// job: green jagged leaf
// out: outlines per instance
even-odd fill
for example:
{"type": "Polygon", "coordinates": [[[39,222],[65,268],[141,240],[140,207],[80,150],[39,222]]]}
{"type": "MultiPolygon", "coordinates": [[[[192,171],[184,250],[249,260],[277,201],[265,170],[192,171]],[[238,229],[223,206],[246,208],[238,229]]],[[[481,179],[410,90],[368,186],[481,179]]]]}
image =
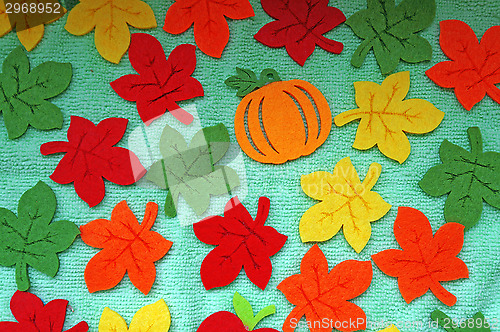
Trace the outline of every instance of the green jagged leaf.
{"type": "Polygon", "coordinates": [[[264,318],[275,313],[276,309],[274,305],[267,306],[263,309],[255,316],[253,314],[253,310],[251,304],[242,296],[237,292],[236,292],[233,298],[233,304],[236,314],[241,320],[246,327],[248,327],[248,331],[252,331],[259,322],[264,318]]]}
{"type": "Polygon", "coordinates": [[[54,277],[58,271],[59,265],[57,254],[68,248],[80,232],[77,226],[69,221],[59,221],[51,222],[56,208],[56,199],[52,189],[40,180],[34,187],[25,192],[19,200],[17,217],[13,212],[0,207],[0,265],[9,267],[15,265],[16,269],[15,275],[18,289],[22,291],[28,290],[30,285],[27,269],[28,265],[49,276],[54,277]]]}
{"type": "Polygon", "coordinates": [[[472,318],[464,320],[453,320],[441,311],[436,309],[431,315],[432,320],[437,322],[439,326],[443,327],[446,331],[451,332],[490,332],[490,324],[486,320],[484,316],[481,312],[476,313],[472,318]]]}
{"type": "Polygon", "coordinates": [[[238,89],[236,96],[243,97],[255,90],[262,87],[267,84],[281,80],[277,72],[273,69],[264,69],[261,73],[259,78],[257,78],[256,74],[252,71],[248,69],[242,69],[237,67],[236,69],[237,75],[229,77],[225,82],[225,84],[232,88],[238,89]]]}
{"type": "Polygon", "coordinates": [[[0,77],[0,112],[2,112],[9,139],[16,139],[25,133],[29,125],[40,130],[48,130],[62,127],[63,117],[59,108],[46,100],[56,96],[63,92],[69,85],[72,75],[72,68],[70,63],[44,62],[30,72],[29,61],[21,46],[11,52],[4,60],[0,77]]]}
{"type": "Polygon", "coordinates": [[[482,136],[478,127],[470,127],[468,131],[471,148],[470,152],[446,140],[440,146],[440,157],[443,163],[430,169],[419,183],[420,187],[428,194],[436,197],[449,193],[444,209],[444,214],[446,222],[457,222],[462,224],[468,229],[478,222],[482,213],[483,199],[489,204],[500,209],[500,152],[482,152],[482,136]]]}

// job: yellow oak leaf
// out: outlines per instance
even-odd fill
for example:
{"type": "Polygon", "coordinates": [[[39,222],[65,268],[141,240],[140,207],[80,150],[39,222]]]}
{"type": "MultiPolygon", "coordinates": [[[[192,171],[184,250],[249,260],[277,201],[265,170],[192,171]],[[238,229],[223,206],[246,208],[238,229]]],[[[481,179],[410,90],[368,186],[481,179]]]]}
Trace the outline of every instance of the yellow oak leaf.
{"type": "Polygon", "coordinates": [[[98,51],[104,59],[117,64],[130,46],[130,34],[128,25],[138,28],[143,29],[155,28],[157,25],[154,14],[150,6],[144,2],[139,0],[80,0],[80,3],[75,6],[69,13],[65,28],[70,33],[76,35],[84,35],[90,32],[95,28],[95,44],[98,51]]]}
{"type": "Polygon", "coordinates": [[[384,329],[379,331],[380,332],[399,332],[399,329],[394,325],[392,325],[384,329]]]}
{"type": "Polygon", "coordinates": [[[361,184],[357,173],[351,162],[350,158],[346,157],[337,163],[332,174],[324,171],[315,172],[301,177],[301,186],[306,195],[321,202],[313,206],[306,211],[300,220],[299,229],[302,242],[318,242],[325,241],[331,238],[343,227],[344,237],[358,254],[366,245],[371,235],[371,222],[378,220],[384,216],[390,209],[391,205],[385,202],[379,194],[371,190],[379,178],[381,171],[381,165],[377,163],[372,163],[365,178],[361,184]]]}
{"type": "Polygon", "coordinates": [[[98,327],[99,332],[161,332],[166,332],[170,329],[171,319],[169,310],[163,299],[149,305],[147,305],[140,309],[133,317],[129,329],[124,319],[117,313],[107,307],[104,310],[101,316],[98,327]]]}
{"type": "Polygon", "coordinates": [[[410,84],[409,72],[400,72],[387,77],[381,85],[371,82],[362,81],[354,83],[356,94],[356,103],[360,108],[344,112],[336,116],[333,120],[338,127],[357,119],[361,119],[357,131],[353,147],[357,149],[364,150],[371,148],[376,144],[381,152],[388,157],[402,163],[408,158],[411,149],[409,141],[404,132],[416,134],[428,133],[436,128],[442,121],[444,113],[436,108],[432,103],[421,99],[413,99],[403,100],[407,95],[410,84]]]}

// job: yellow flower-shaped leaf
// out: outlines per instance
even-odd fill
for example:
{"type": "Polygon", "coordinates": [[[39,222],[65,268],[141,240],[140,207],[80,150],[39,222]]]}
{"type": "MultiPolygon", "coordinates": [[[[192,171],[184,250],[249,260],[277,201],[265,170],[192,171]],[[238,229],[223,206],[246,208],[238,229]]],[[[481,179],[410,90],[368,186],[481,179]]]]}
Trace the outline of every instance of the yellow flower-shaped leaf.
{"type": "Polygon", "coordinates": [[[410,84],[409,72],[400,72],[387,77],[381,85],[371,82],[360,81],[354,83],[356,94],[356,102],[359,108],[341,113],[334,118],[335,124],[340,127],[354,120],[361,119],[357,131],[353,147],[357,149],[364,150],[371,148],[376,144],[381,152],[388,157],[402,163],[408,158],[411,149],[409,141],[404,133],[423,134],[434,130],[442,121],[444,113],[436,108],[432,103],[421,99],[413,99],[403,100],[407,95],[410,84]]]}
{"type": "Polygon", "coordinates": [[[69,13],[65,28],[70,33],[76,35],[84,35],[95,29],[95,44],[98,51],[104,59],[114,63],[118,63],[127,50],[130,44],[130,34],[128,25],[138,28],[143,29],[155,28],[157,25],[154,14],[150,6],[144,2],[139,0],[80,0],[80,3],[75,6],[69,13]]]}
{"type": "Polygon", "coordinates": [[[344,237],[358,254],[366,245],[371,235],[371,227],[370,223],[383,217],[390,210],[391,205],[385,202],[379,194],[371,190],[379,178],[381,171],[381,165],[377,163],[372,163],[362,184],[348,156],[337,163],[332,174],[327,172],[315,172],[301,177],[301,187],[307,195],[321,202],[308,209],[301,218],[299,228],[302,242],[318,242],[325,241],[331,238],[343,227],[344,237]]]}
{"type": "Polygon", "coordinates": [[[384,329],[379,331],[380,332],[400,332],[395,325],[392,325],[384,329]]]}

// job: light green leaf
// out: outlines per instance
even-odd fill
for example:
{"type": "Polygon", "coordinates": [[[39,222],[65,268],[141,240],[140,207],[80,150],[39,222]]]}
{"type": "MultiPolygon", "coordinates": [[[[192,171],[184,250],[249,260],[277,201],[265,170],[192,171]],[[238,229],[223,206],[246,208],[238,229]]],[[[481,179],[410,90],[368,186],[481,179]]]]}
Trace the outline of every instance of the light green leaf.
{"type": "Polygon", "coordinates": [[[237,292],[236,292],[233,298],[233,304],[236,314],[241,320],[243,324],[247,327],[249,331],[252,331],[259,322],[264,318],[275,313],[277,308],[273,305],[268,306],[264,308],[255,316],[253,314],[253,310],[251,304],[242,296],[237,292]]]}

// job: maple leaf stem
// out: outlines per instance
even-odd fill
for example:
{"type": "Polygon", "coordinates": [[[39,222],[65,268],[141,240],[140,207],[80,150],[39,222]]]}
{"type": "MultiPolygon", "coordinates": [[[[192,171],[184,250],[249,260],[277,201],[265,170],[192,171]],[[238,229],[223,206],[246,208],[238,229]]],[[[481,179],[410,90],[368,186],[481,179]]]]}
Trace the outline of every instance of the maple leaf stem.
{"type": "Polygon", "coordinates": [[[430,286],[430,288],[433,294],[442,302],[448,306],[452,306],[456,303],[457,299],[454,295],[445,289],[438,281],[434,281],[430,286]]]}
{"type": "Polygon", "coordinates": [[[148,230],[151,228],[155,221],[157,216],[158,210],[158,206],[157,204],[152,202],[148,202],[146,206],[146,208],[143,220],[141,223],[142,230],[148,230]]]}

